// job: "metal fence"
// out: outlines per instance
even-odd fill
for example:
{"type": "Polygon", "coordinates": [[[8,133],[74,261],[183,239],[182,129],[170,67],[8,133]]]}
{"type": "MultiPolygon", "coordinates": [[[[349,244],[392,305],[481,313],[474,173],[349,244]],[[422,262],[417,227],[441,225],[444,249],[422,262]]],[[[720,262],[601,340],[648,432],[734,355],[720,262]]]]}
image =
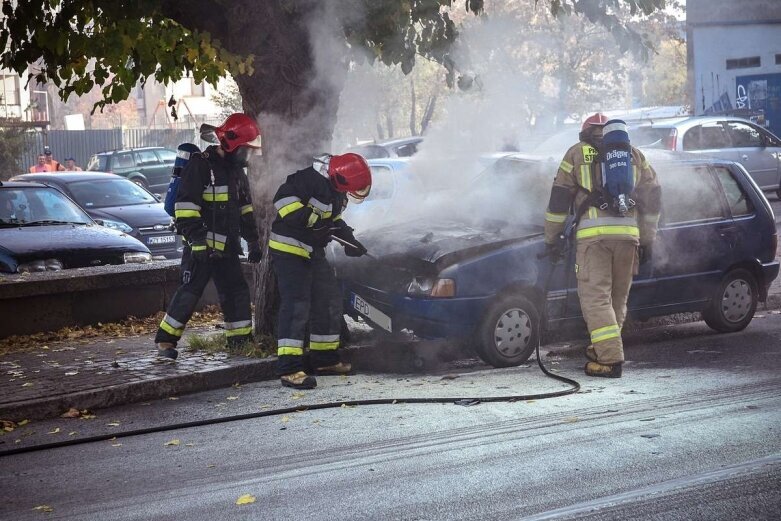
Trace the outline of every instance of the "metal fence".
{"type": "Polygon", "coordinates": [[[110,150],[151,146],[159,146],[175,150],[180,143],[187,142],[193,142],[199,145],[199,135],[195,129],[113,129],[109,130],[56,130],[32,132],[28,134],[25,151],[20,160],[20,165],[26,173],[31,165],[36,164],[38,154],[42,153],[45,146],[49,146],[55,159],[64,164],[65,157],[73,157],[79,167],[85,168],[90,157],[96,153],[110,150]]]}

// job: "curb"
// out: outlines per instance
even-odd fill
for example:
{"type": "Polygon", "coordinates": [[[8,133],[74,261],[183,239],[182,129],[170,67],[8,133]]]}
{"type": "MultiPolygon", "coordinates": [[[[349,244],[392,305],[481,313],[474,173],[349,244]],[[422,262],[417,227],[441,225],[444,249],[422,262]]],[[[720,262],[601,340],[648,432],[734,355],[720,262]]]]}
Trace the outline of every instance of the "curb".
{"type": "MultiPolygon", "coordinates": [[[[183,394],[226,388],[238,383],[249,383],[276,379],[276,357],[271,358],[238,360],[228,367],[133,382],[29,400],[0,404],[0,418],[16,421],[26,420],[38,420],[57,417],[72,407],[92,410],[160,399],[183,394]]],[[[344,348],[343,355],[347,361],[359,362],[362,370],[382,370],[391,365],[408,368],[412,359],[413,348],[402,343],[378,342],[373,344],[351,346],[344,348]],[[372,354],[378,347],[384,350],[381,362],[376,360],[376,354],[372,354]]]]}

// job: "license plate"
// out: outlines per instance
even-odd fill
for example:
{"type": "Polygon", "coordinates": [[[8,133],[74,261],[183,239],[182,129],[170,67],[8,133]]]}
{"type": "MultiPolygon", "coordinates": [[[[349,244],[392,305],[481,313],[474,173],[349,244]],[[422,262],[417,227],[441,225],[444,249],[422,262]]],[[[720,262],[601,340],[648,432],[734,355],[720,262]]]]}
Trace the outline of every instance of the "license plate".
{"type": "Polygon", "coordinates": [[[353,293],[351,297],[353,308],[374,323],[389,332],[392,332],[391,322],[391,318],[378,309],[367,302],[359,296],[353,293]]]}
{"type": "Polygon", "coordinates": [[[176,242],[176,235],[168,235],[166,236],[156,236],[148,238],[147,243],[151,245],[162,244],[170,244],[176,242]]]}

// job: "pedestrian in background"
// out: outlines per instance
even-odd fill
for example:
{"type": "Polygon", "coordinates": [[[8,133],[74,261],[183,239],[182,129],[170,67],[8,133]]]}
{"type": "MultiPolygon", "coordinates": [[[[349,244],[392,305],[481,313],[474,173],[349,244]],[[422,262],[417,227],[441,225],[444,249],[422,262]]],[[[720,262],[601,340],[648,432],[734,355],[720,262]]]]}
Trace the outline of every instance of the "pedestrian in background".
{"type": "Polygon", "coordinates": [[[84,171],[80,167],[76,165],[75,159],[72,157],[67,157],[65,160],[64,170],[69,171],[84,171]]]}
{"type": "Polygon", "coordinates": [[[59,171],[63,171],[66,169],[58,161],[53,158],[52,152],[48,146],[44,147],[44,152],[46,163],[51,169],[47,171],[54,172],[59,171]]]}
{"type": "Polygon", "coordinates": [[[341,295],[334,271],[326,259],[325,248],[333,236],[346,241],[345,254],[358,258],[368,251],[354,238],[353,229],[342,220],[342,213],[346,206],[348,194],[360,200],[367,196],[371,187],[371,171],[365,159],[357,154],[349,153],[335,156],[325,155],[315,160],[313,165],[289,175],[276,193],[273,199],[277,214],[272,224],[269,245],[272,266],[276,275],[281,299],[278,318],[278,355],[277,370],[282,385],[300,389],[313,389],[317,384],[315,377],[306,373],[303,357],[307,328],[309,333],[309,361],[316,374],[344,375],[351,371],[351,364],[340,361],[337,351],[339,347],[343,308],[341,295]]]}
{"type": "Polygon", "coordinates": [[[52,167],[46,162],[46,156],[43,154],[39,154],[37,158],[37,163],[29,167],[29,173],[37,173],[50,172],[52,167]]]}
{"type": "Polygon", "coordinates": [[[624,355],[621,333],[627,310],[627,300],[633,277],[638,272],[639,264],[650,261],[660,215],[661,190],[655,173],[642,153],[630,145],[625,122],[608,118],[598,112],[586,119],[582,126],[580,141],[566,152],[555,177],[545,218],[545,239],[548,255],[555,263],[562,257],[564,242],[561,238],[569,214],[575,215],[576,262],[575,267],[582,313],[590,334],[590,344],[587,348],[585,372],[588,376],[621,378],[624,355]],[[626,190],[620,196],[611,192],[615,170],[625,177],[626,190]],[[618,142],[604,143],[603,133],[622,137],[618,142]]]}

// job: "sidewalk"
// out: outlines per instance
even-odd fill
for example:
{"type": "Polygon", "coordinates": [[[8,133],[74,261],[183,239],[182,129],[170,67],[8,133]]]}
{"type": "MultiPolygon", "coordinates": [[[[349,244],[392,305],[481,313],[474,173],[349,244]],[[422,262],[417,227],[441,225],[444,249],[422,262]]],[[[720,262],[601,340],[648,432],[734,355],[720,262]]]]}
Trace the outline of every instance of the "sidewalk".
{"type": "MultiPolygon", "coordinates": [[[[0,419],[16,421],[56,417],[71,408],[92,410],[123,404],[145,401],[212,389],[228,387],[234,384],[273,379],[275,358],[260,359],[222,353],[211,354],[182,347],[176,363],[157,361],[152,334],[132,337],[61,341],[38,347],[31,351],[0,355],[0,419]]],[[[345,351],[345,358],[354,362],[363,370],[387,371],[393,365],[402,372],[412,370],[408,360],[416,346],[404,342],[387,341],[349,347],[345,351]]],[[[766,309],[781,309],[781,276],[773,282],[767,303],[758,307],[757,314],[762,315],[766,309]]],[[[187,337],[194,334],[215,333],[213,328],[187,330],[180,346],[188,346],[187,337]]]]}

